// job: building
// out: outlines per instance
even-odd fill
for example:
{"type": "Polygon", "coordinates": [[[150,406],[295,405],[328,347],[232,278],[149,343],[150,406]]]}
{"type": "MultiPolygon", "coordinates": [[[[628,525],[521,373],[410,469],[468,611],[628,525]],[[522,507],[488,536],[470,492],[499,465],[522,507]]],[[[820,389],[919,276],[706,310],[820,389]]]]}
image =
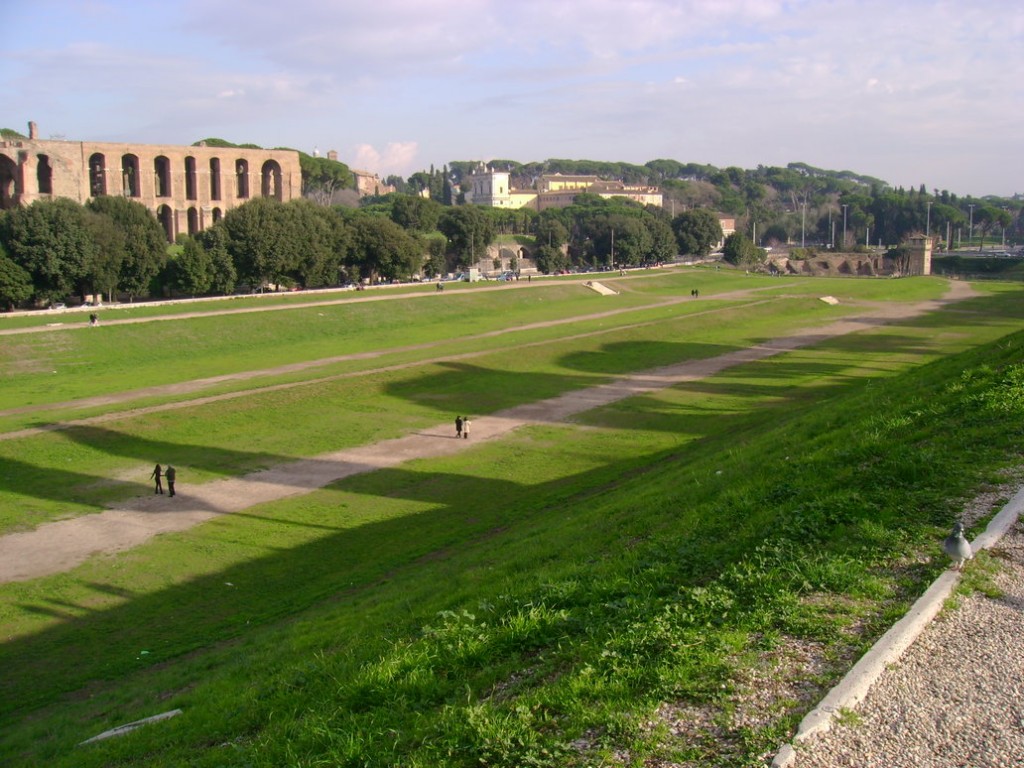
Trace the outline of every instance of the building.
{"type": "Polygon", "coordinates": [[[256,197],[272,198],[284,202],[301,197],[302,184],[299,154],[293,150],[270,150],[229,147],[155,145],[39,140],[35,123],[29,123],[28,139],[0,140],[0,209],[30,204],[40,199],[69,198],[81,204],[102,195],[121,195],[145,205],[158,218],[171,243],[181,234],[194,234],[208,228],[228,211],[256,197]]]}
{"type": "MultiPolygon", "coordinates": [[[[350,169],[355,181],[355,188],[360,198],[368,196],[380,196],[394,193],[397,189],[392,185],[386,184],[377,173],[363,170],[350,169]]],[[[336,161],[338,160],[337,153],[333,150],[328,153],[328,158],[336,161]]]]}
{"type": "Polygon", "coordinates": [[[596,176],[551,174],[541,176],[536,183],[536,189],[514,189],[511,185],[511,173],[504,171],[497,171],[480,164],[474,172],[466,177],[468,183],[467,202],[490,207],[511,208],[529,207],[539,211],[551,208],[563,208],[573,204],[578,195],[584,193],[594,194],[606,199],[621,197],[633,200],[643,205],[663,205],[663,195],[657,187],[624,185],[621,181],[603,180],[596,176]]]}
{"type": "Polygon", "coordinates": [[[735,217],[730,217],[718,216],[719,224],[722,230],[722,239],[715,245],[715,250],[720,250],[724,247],[725,239],[736,232],[735,217]]]}

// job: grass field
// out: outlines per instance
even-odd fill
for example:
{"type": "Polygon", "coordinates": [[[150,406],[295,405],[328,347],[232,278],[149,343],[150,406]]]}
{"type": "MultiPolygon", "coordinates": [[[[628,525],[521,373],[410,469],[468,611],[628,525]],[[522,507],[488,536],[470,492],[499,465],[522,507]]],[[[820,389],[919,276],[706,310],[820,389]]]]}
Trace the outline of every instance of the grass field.
{"type": "MultiPolygon", "coordinates": [[[[761,765],[824,691],[946,565],[937,546],[966,498],[1005,481],[1019,467],[1024,395],[1024,290],[987,282],[973,299],[583,413],[569,422],[532,425],[453,457],[416,460],[157,538],[122,555],[97,557],[66,573],[0,587],[0,764],[16,766],[529,766],[640,765],[647,759],[706,765],[761,765]],[[75,745],[109,727],[179,707],[183,715],[104,743],[75,745]]],[[[450,422],[456,412],[480,415],[600,384],[622,374],[730,352],[886,304],[936,299],[948,288],[942,280],[777,280],[704,270],[674,270],[612,281],[621,294],[605,298],[567,281],[492,291],[470,286],[435,296],[361,302],[348,293],[335,303],[286,309],[117,325],[0,336],[0,530],[10,532],[101,509],[109,502],[144,493],[154,456],[171,461],[193,485],[450,422]],[[12,431],[73,420],[75,425],[11,438],[12,431]],[[173,391],[196,378],[226,377],[196,389],[173,391]]]]}

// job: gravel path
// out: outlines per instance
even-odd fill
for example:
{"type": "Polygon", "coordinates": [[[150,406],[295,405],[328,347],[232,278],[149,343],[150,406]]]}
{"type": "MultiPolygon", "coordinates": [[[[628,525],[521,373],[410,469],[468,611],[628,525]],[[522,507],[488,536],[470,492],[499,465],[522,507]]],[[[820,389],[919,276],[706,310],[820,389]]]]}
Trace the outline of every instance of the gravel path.
{"type": "Polygon", "coordinates": [[[994,579],[1003,595],[990,598],[976,591],[928,625],[895,666],[886,669],[853,714],[797,746],[796,757],[787,768],[1007,768],[1024,766],[1024,524],[1019,519],[1009,533],[987,552],[1001,565],[994,579]]]}

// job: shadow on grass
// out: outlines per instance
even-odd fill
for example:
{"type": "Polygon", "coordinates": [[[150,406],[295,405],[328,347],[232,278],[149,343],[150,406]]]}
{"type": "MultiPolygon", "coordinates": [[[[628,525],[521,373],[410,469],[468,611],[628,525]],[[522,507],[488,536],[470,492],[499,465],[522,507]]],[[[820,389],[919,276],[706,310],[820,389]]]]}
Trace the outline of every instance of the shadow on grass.
{"type": "MultiPolygon", "coordinates": [[[[97,688],[161,661],[177,659],[190,652],[223,651],[218,646],[260,628],[293,617],[318,604],[348,600],[358,595],[376,601],[396,575],[427,560],[443,560],[469,550],[490,555],[495,571],[516,579],[515,565],[503,559],[502,536],[521,536],[540,518],[559,519],[571,501],[578,539],[594,540],[593,558],[600,558],[611,537],[607,529],[597,536],[591,526],[608,524],[576,502],[616,483],[618,478],[674,457],[682,448],[609,462],[602,467],[537,485],[452,474],[426,474],[403,469],[383,470],[333,485],[332,490],[434,503],[434,509],[351,527],[296,546],[271,543],[262,555],[205,576],[130,599],[124,605],[90,611],[87,606],[75,606],[83,615],[67,618],[67,601],[39,597],[21,602],[23,609],[62,619],[62,623],[35,634],[5,643],[0,650],[0,719],[10,721],[92,684],[97,688]],[[139,663],[139,648],[151,651],[144,662],[139,663]]],[[[745,410],[731,414],[702,413],[701,418],[715,417],[714,426],[683,414],[667,428],[692,431],[728,441],[745,425],[745,410]]],[[[721,521],[701,521],[692,536],[709,550],[689,553],[694,560],[686,565],[694,572],[710,572],[727,564],[717,537],[707,535],[706,526],[726,525],[721,521]]],[[[670,523],[670,509],[680,499],[663,499],[664,508],[642,518],[646,526],[670,523]]],[[[537,556],[559,557],[557,542],[537,537],[537,556]]],[[[31,585],[28,595],[48,594],[45,580],[31,585]]],[[[745,541],[756,540],[758,530],[753,525],[744,531],[745,541]]],[[[810,364],[800,373],[804,379],[817,370],[810,364]]],[[[141,549],[131,555],[144,561],[148,553],[141,549]]],[[[275,522],[251,513],[251,521],[275,522]]],[[[840,380],[831,387],[837,391],[845,385],[840,380]]],[[[95,588],[95,577],[85,584],[95,588]]],[[[59,578],[75,579],[74,573],[59,578]]]]}
{"type": "MultiPolygon", "coordinates": [[[[264,554],[234,567],[150,594],[133,597],[120,587],[91,580],[85,585],[97,592],[130,599],[122,606],[95,611],[45,598],[21,605],[21,609],[65,620],[37,634],[7,643],[0,652],[5,702],[40,706],[57,693],[73,691],[94,679],[113,679],[138,669],[133,653],[139,648],[151,649],[151,661],[177,657],[298,612],[321,601],[387,581],[390,572],[452,548],[472,546],[478,538],[559,508],[556,500],[583,491],[589,493],[674,455],[676,450],[636,456],[540,485],[448,474],[425,474],[403,469],[381,469],[333,483],[328,490],[436,504],[433,510],[351,527],[340,507],[337,524],[241,512],[232,517],[246,517],[266,532],[246,531],[264,554]],[[272,526],[292,526],[324,531],[326,536],[298,545],[276,544],[272,526]],[[523,514],[515,505],[541,499],[544,508],[523,514]],[[225,593],[226,581],[237,587],[225,593]]],[[[740,377],[763,380],[771,372],[770,383],[702,382],[683,384],[687,390],[710,396],[727,396],[741,400],[730,413],[721,406],[671,406],[650,397],[633,397],[625,428],[655,429],[689,436],[690,442],[737,434],[749,428],[753,409],[770,413],[807,397],[798,384],[829,377],[835,380],[815,392],[840,392],[851,381],[841,375],[845,364],[794,363],[772,364],[769,372],[756,363],[740,369],[740,377]]],[[[108,430],[82,427],[75,436],[92,444],[112,446],[128,455],[180,456],[193,452],[196,447],[109,434],[108,430]]],[[[222,465],[267,459],[266,454],[213,450],[211,461],[222,465]]],[[[914,346],[917,340],[886,337],[890,352],[914,346]]],[[[505,374],[493,378],[523,386],[524,374],[505,374]]],[[[671,357],[671,345],[657,345],[653,354],[671,357]]],[[[562,377],[547,377],[547,386],[557,387],[562,377]]],[[[420,381],[418,391],[432,391],[427,381],[420,381]]],[[[592,369],[602,355],[585,358],[592,369]]],[[[461,372],[474,380],[484,372],[461,372]]],[[[130,556],[146,557],[144,550],[134,550],[130,556]]],[[[0,713],[13,711],[0,705],[0,713]]]]}
{"type": "MultiPolygon", "coordinates": [[[[328,534],[294,546],[274,545],[273,529],[281,524],[307,527],[307,523],[247,513],[246,540],[259,539],[261,556],[148,594],[133,595],[121,585],[98,582],[93,567],[79,583],[90,591],[129,599],[121,605],[94,610],[59,599],[60,587],[47,589],[47,580],[5,586],[9,594],[23,593],[19,609],[61,620],[58,625],[0,644],[0,723],[9,723],[86,686],[90,688],[194,651],[215,650],[217,645],[292,616],[324,601],[345,600],[386,585],[397,572],[428,560],[438,561],[475,546],[493,547],[495,568],[502,569],[501,546],[494,540],[535,518],[561,513],[560,501],[583,489],[604,485],[618,473],[631,471],[638,465],[635,459],[538,485],[452,474],[420,473],[394,468],[340,482],[329,490],[387,497],[387,489],[397,489],[396,496],[432,503],[433,509],[358,525],[320,526],[328,534]],[[140,648],[148,651],[143,664],[139,659],[140,648]],[[528,501],[544,499],[542,507],[528,501]],[[264,534],[252,529],[265,526],[264,534]]],[[[181,534],[198,544],[229,529],[205,528],[181,534]]],[[[135,563],[146,562],[145,547],[124,555],[135,563]]],[[[80,570],[54,577],[54,584],[77,580],[80,570]]]]}

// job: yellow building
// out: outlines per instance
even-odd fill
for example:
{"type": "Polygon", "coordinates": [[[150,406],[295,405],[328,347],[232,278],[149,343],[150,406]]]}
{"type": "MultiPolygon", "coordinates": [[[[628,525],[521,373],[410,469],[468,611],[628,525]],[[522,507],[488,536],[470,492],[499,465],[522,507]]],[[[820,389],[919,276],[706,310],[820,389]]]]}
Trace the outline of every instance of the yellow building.
{"type": "Polygon", "coordinates": [[[596,176],[551,174],[543,175],[536,181],[536,189],[514,189],[511,185],[511,174],[506,171],[496,171],[481,164],[466,179],[470,187],[467,193],[467,202],[491,207],[516,208],[529,207],[539,211],[551,208],[562,208],[572,205],[580,193],[595,194],[603,198],[624,197],[645,205],[663,206],[663,195],[657,187],[625,185],[621,181],[603,180],[596,176]]]}

